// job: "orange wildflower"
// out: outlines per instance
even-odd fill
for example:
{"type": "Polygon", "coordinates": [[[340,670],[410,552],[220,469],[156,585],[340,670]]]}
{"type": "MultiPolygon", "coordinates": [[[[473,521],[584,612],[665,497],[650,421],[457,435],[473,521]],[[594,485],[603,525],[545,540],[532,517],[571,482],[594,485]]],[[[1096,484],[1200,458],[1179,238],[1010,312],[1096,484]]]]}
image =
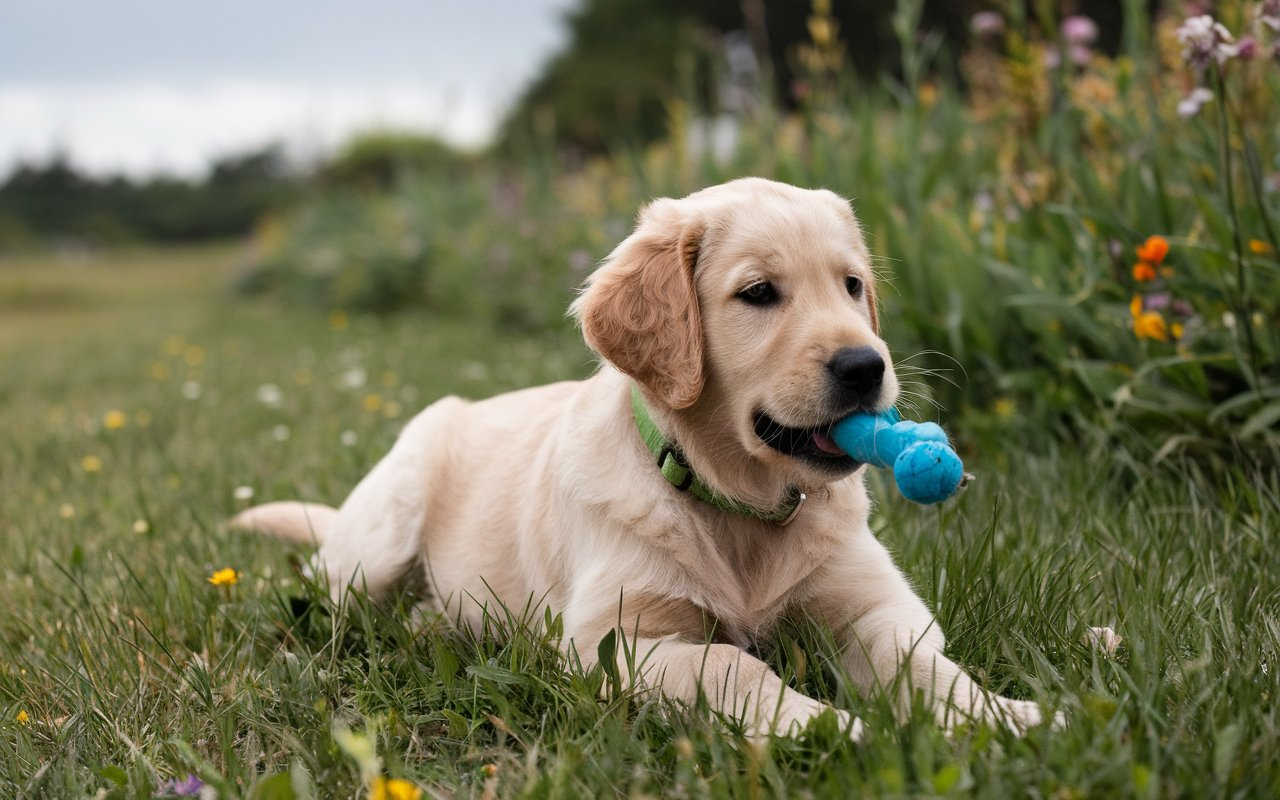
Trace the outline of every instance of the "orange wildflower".
{"type": "Polygon", "coordinates": [[[1143,245],[1136,248],[1136,252],[1140,260],[1154,266],[1158,266],[1168,254],[1169,248],[1167,240],[1157,234],[1147,238],[1143,245]]]}
{"type": "Polygon", "coordinates": [[[1148,282],[1154,280],[1156,276],[1156,271],[1153,265],[1145,261],[1140,261],[1134,264],[1132,272],[1134,280],[1138,282],[1148,282]]]}
{"type": "Polygon", "coordinates": [[[1268,243],[1262,240],[1254,238],[1250,240],[1248,245],[1250,252],[1256,255],[1268,255],[1274,252],[1274,248],[1268,243]]]}

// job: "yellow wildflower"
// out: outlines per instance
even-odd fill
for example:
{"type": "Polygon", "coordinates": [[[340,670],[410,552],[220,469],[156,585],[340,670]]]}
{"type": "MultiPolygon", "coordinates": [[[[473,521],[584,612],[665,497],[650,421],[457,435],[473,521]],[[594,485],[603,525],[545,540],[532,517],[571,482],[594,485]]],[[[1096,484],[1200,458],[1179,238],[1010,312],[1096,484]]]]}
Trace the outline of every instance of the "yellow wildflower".
{"type": "Polygon", "coordinates": [[[88,473],[95,473],[100,472],[103,466],[103,462],[98,456],[90,454],[83,457],[81,461],[81,465],[83,470],[88,473]]]}
{"type": "Polygon", "coordinates": [[[1183,338],[1184,328],[1183,324],[1179,322],[1173,322],[1170,326],[1170,332],[1173,338],[1179,340],[1183,338]]]}
{"type": "Polygon", "coordinates": [[[149,523],[144,519],[141,518],[134,521],[132,528],[133,532],[137,534],[145,534],[150,530],[149,523]]]}
{"type": "Polygon", "coordinates": [[[1256,255],[1267,255],[1273,253],[1274,249],[1272,245],[1264,241],[1255,238],[1250,240],[1248,245],[1250,252],[1256,255]]]}
{"type": "Polygon", "coordinates": [[[1135,319],[1141,315],[1142,311],[1142,299],[1140,295],[1134,295],[1131,300],[1129,308],[1130,308],[1131,314],[1135,319]]]}
{"type": "Polygon", "coordinates": [[[198,345],[192,344],[187,346],[183,352],[184,361],[190,366],[194,367],[199,365],[205,360],[205,351],[198,345]]]}
{"type": "Polygon", "coordinates": [[[216,571],[207,579],[210,584],[217,586],[233,586],[237,584],[239,579],[238,573],[232,568],[228,567],[216,571]]]}
{"type": "Polygon", "coordinates": [[[127,416],[123,411],[116,409],[111,409],[104,414],[103,423],[104,427],[109,430],[117,430],[126,426],[127,422],[127,416]]]}
{"type": "Polygon", "coordinates": [[[423,793],[422,789],[411,782],[403,779],[389,779],[378,777],[371,784],[369,792],[369,800],[420,800],[423,793]]]}
{"type": "Polygon", "coordinates": [[[71,519],[75,517],[76,511],[75,506],[69,503],[64,503],[59,506],[58,511],[59,517],[65,520],[71,519]]]}
{"type": "Polygon", "coordinates": [[[1168,329],[1164,319],[1157,311],[1145,311],[1134,317],[1133,326],[1135,336],[1140,339],[1151,339],[1163,342],[1168,342],[1168,329]]]}
{"type": "Polygon", "coordinates": [[[22,708],[17,714],[15,718],[16,722],[20,724],[25,725],[29,724],[29,716],[26,710],[22,708]]]}
{"type": "Polygon", "coordinates": [[[364,396],[362,403],[364,408],[366,411],[375,412],[381,408],[383,403],[381,396],[375,393],[371,393],[364,396]]]}

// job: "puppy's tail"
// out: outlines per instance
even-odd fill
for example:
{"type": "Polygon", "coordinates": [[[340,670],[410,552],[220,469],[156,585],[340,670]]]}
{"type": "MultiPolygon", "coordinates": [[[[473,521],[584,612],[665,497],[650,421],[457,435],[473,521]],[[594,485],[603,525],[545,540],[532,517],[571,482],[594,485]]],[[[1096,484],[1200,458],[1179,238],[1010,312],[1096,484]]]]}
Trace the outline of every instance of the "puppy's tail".
{"type": "Polygon", "coordinates": [[[238,513],[229,523],[230,527],[264,532],[281,539],[297,543],[318,545],[323,543],[338,519],[338,510],[325,505],[292,501],[266,503],[238,513]]]}

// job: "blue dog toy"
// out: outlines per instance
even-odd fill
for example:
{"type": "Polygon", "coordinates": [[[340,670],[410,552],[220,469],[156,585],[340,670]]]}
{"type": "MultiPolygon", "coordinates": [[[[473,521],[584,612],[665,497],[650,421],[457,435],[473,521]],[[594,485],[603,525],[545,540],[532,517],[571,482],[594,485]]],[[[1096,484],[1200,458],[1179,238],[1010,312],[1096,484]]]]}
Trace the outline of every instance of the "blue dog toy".
{"type": "Polygon", "coordinates": [[[947,435],[940,426],[931,422],[919,423],[902,420],[897,410],[892,408],[879,414],[858,413],[844,419],[834,426],[831,436],[837,446],[855,460],[881,468],[892,468],[895,480],[902,495],[913,502],[924,504],[938,503],[952,496],[960,488],[965,477],[961,460],[949,443],[947,435]]]}

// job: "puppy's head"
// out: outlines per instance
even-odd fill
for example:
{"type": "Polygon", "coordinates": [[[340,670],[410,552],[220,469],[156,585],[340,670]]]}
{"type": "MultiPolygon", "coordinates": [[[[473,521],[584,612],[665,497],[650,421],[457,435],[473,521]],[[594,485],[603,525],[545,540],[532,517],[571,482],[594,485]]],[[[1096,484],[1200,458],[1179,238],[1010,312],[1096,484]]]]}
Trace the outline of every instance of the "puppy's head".
{"type": "Polygon", "coordinates": [[[636,229],[596,272],[574,307],[588,345],[621,371],[632,377],[681,424],[680,442],[693,459],[700,453],[717,461],[749,460],[802,485],[825,482],[850,473],[858,465],[838,451],[828,435],[832,424],[855,410],[884,410],[895,401],[899,387],[885,343],[880,339],[870,258],[849,203],[829,192],[805,190],[761,179],[741,179],[676,200],[660,199],[643,210],[636,229]]]}

